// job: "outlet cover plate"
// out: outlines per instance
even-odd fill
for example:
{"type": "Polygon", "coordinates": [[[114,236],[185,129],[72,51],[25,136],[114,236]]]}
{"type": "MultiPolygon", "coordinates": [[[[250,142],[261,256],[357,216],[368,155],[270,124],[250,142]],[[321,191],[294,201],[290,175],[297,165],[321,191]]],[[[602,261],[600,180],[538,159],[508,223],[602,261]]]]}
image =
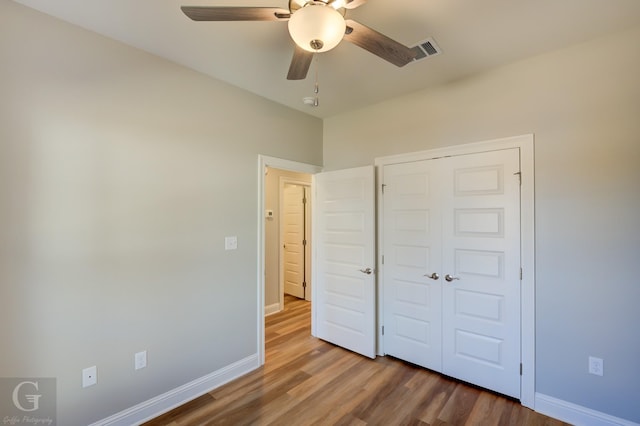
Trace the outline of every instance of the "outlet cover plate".
{"type": "Polygon", "coordinates": [[[603,359],[595,357],[590,356],[589,359],[589,373],[595,375],[599,376],[603,376],[603,359]]]}
{"type": "Polygon", "coordinates": [[[97,383],[97,367],[95,366],[91,366],[93,367],[89,367],[82,370],[82,387],[84,388],[98,384],[97,383]]]}

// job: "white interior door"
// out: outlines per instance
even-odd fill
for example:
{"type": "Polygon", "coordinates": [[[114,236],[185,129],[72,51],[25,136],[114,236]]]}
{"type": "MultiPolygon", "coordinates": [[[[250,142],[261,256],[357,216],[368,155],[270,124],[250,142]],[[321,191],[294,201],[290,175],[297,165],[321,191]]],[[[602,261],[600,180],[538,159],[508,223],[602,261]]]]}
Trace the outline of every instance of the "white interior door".
{"type": "Polygon", "coordinates": [[[520,334],[521,330],[520,235],[520,166],[518,148],[442,159],[446,172],[441,182],[443,189],[443,277],[443,373],[516,398],[520,398],[520,334]],[[445,279],[448,273],[451,281],[445,279]]]}
{"type": "Polygon", "coordinates": [[[439,195],[438,163],[433,159],[411,163],[384,166],[384,209],[383,213],[384,271],[383,307],[385,320],[384,341],[385,353],[427,368],[440,371],[442,367],[442,290],[440,278],[442,259],[441,209],[438,201],[439,195]]]}
{"type": "Polygon", "coordinates": [[[313,307],[313,328],[317,337],[369,357],[375,358],[375,249],[374,245],[375,217],[375,189],[374,166],[315,174],[314,179],[316,195],[314,202],[314,275],[315,297],[313,307]]]}
{"type": "Polygon", "coordinates": [[[305,236],[305,187],[301,185],[286,183],[283,186],[282,211],[282,251],[283,255],[282,268],[282,276],[284,293],[292,295],[299,298],[305,297],[305,236]]]}

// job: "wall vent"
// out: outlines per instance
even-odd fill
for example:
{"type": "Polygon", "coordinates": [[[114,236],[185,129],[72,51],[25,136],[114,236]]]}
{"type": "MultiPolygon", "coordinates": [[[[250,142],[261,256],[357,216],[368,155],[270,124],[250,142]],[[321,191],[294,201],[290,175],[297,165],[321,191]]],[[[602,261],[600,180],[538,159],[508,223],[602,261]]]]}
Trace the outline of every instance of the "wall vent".
{"type": "Polygon", "coordinates": [[[428,38],[418,43],[414,46],[410,48],[416,52],[416,56],[413,62],[417,62],[425,59],[429,57],[441,54],[442,52],[439,46],[438,46],[433,38],[428,38]]]}

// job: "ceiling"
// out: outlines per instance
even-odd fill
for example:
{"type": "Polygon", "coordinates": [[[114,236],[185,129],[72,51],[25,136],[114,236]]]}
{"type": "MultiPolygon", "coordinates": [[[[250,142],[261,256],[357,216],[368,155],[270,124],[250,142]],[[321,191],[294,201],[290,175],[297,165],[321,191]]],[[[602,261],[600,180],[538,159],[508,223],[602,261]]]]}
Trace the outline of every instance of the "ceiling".
{"type": "Polygon", "coordinates": [[[347,12],[347,16],[411,47],[432,36],[443,53],[399,68],[345,41],[332,50],[318,55],[319,107],[305,106],[302,99],[313,94],[316,63],[312,64],[306,80],[288,81],[286,77],[293,50],[293,43],[288,34],[286,22],[193,22],[180,11],[180,6],[264,6],[288,8],[288,0],[13,0],[79,26],[162,57],[295,109],[322,118],[451,81],[501,65],[584,41],[640,24],[640,0],[370,0],[358,8],[347,12]]]}

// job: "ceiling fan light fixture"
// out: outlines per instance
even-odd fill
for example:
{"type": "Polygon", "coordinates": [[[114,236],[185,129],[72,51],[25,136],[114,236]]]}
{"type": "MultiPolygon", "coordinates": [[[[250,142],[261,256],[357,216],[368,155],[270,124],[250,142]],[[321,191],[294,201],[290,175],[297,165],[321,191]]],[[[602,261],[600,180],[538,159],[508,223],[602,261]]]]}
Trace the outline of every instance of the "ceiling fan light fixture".
{"type": "Polygon", "coordinates": [[[298,46],[306,51],[315,52],[325,52],[331,50],[339,44],[345,34],[346,26],[344,18],[340,12],[322,2],[309,2],[306,6],[294,12],[291,16],[288,22],[288,26],[291,37],[298,46]]]}

